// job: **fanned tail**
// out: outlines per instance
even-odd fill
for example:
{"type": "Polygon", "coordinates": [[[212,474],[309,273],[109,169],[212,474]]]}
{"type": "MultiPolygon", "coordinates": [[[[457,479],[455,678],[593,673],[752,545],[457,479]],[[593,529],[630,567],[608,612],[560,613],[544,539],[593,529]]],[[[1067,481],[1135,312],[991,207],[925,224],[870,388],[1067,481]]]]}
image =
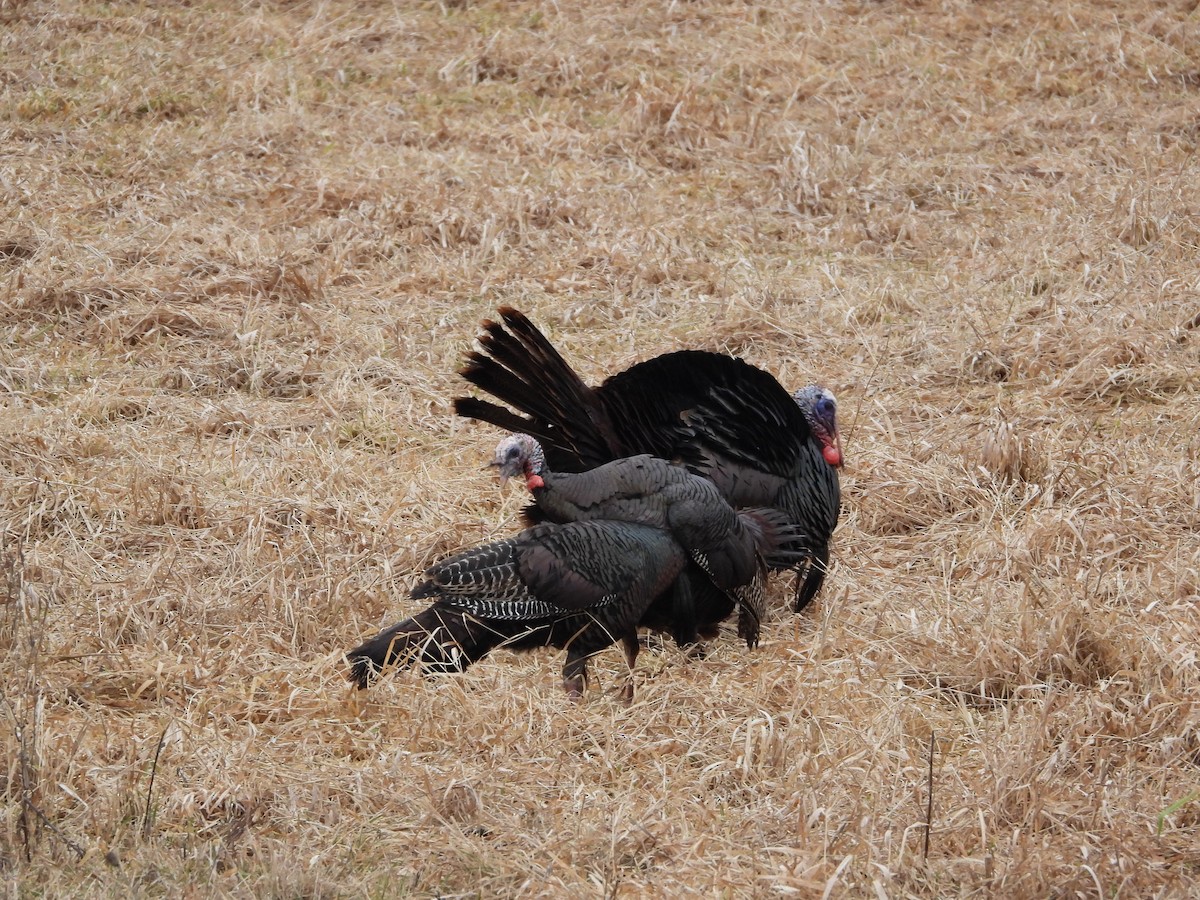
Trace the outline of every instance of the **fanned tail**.
{"type": "Polygon", "coordinates": [[[485,321],[478,340],[483,352],[472,351],[459,374],[473,385],[526,415],[522,416],[492,402],[470,398],[457,398],[454,403],[456,414],[486,422],[509,431],[530,433],[542,443],[551,464],[560,471],[573,471],[597,465],[622,456],[600,400],[526,316],[511,307],[499,307],[502,323],[485,321]]]}
{"type": "Polygon", "coordinates": [[[524,314],[511,307],[503,306],[498,311],[511,332],[511,336],[503,333],[502,329],[490,330],[484,346],[500,364],[504,365],[535,386],[544,384],[544,379],[550,379],[552,388],[550,395],[562,409],[582,410],[594,403],[594,391],[584,383],[556,349],[524,314]]]}

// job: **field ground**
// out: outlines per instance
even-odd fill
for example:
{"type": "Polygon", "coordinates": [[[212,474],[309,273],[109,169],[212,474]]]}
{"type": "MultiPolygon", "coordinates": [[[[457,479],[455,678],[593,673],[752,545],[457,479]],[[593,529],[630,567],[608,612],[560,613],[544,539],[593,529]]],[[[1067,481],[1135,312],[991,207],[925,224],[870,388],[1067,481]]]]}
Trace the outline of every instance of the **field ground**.
{"type": "Polygon", "coordinates": [[[803,896],[1185,897],[1200,892],[1200,402],[1200,10],[1188,2],[537,2],[107,3],[0,0],[0,529],[3,539],[0,874],[10,896],[803,896]],[[342,650],[414,609],[406,590],[438,554],[513,530],[520,499],[481,469],[499,434],[450,417],[457,368],[482,319],[504,302],[530,313],[590,380],[677,347],[724,349],[772,370],[789,387],[820,379],[839,394],[847,459],[836,568],[813,613],[790,615],[788,578],[772,583],[774,614],[755,653],[726,632],[702,661],[658,644],[639,661],[637,702],[620,705],[621,653],[604,654],[582,705],[560,695],[558,654],[496,655],[461,678],[396,677],[358,697],[343,682],[342,650]],[[932,828],[924,848],[932,736],[932,828]]]}

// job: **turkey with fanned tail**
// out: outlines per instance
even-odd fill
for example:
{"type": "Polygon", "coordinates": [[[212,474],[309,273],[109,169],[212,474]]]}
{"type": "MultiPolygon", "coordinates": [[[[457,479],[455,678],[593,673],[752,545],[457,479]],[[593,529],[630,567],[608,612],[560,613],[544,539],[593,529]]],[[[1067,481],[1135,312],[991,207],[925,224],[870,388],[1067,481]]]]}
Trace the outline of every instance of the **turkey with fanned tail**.
{"type": "MultiPolygon", "coordinates": [[[[612,376],[593,389],[584,383],[539,330],[518,310],[500,307],[501,322],[485,322],[479,340],[481,350],[471,352],[461,374],[468,381],[508,406],[469,396],[454,400],[456,413],[517,433],[528,433],[541,443],[549,466],[557,472],[580,472],[623,457],[646,454],[678,462],[712,482],[733,507],[770,507],[783,513],[796,533],[803,534],[808,551],[803,560],[776,561],[775,568],[794,567],[801,571],[794,606],[799,612],[813,600],[822,585],[830,557],[829,544],[841,510],[838,470],[843,463],[834,396],[815,384],[790,395],[772,375],[737,358],[709,351],[683,350],[654,357],[612,376]]],[[[672,624],[675,633],[713,632],[720,619],[672,624]]],[[[707,615],[719,615],[719,603],[707,615]]]]}

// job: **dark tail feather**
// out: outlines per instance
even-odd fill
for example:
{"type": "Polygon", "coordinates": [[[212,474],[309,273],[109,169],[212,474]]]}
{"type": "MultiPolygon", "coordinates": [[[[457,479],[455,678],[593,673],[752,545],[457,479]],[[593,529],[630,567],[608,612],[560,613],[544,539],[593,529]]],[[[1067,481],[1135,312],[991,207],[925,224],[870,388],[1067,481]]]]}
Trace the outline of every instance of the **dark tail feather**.
{"type": "Polygon", "coordinates": [[[468,354],[467,363],[460,373],[466,380],[533,418],[542,425],[553,423],[566,412],[587,408],[591,398],[591,391],[532,323],[520,313],[508,307],[500,307],[501,316],[513,332],[506,331],[503,325],[490,321],[482,322],[484,332],[477,338],[483,351],[468,354]]]}
{"type": "Polygon", "coordinates": [[[427,671],[442,672],[462,671],[510,637],[495,627],[457,611],[434,606],[385,630],[347,653],[347,659],[350,664],[349,680],[364,690],[388,665],[409,666],[419,660],[427,671]]]}
{"type": "Polygon", "coordinates": [[[595,391],[583,382],[578,375],[532,322],[515,308],[501,306],[498,311],[516,341],[502,341],[493,356],[528,382],[538,386],[552,412],[546,423],[561,431],[560,442],[587,468],[625,455],[613,430],[607,414],[595,391]]]}
{"type": "Polygon", "coordinates": [[[472,397],[459,397],[453,401],[455,414],[461,417],[489,423],[511,433],[528,433],[544,445],[555,439],[533,420],[516,414],[505,408],[493,403],[472,397]]]}
{"type": "Polygon", "coordinates": [[[457,414],[489,422],[507,430],[528,432],[541,441],[552,467],[572,471],[600,464],[622,456],[600,400],[530,320],[512,307],[498,308],[504,323],[483,322],[484,331],[478,339],[483,352],[472,352],[460,374],[472,384],[529,417],[518,416],[494,404],[462,398],[454,403],[457,414]]]}
{"type": "Polygon", "coordinates": [[[593,392],[581,379],[540,331],[525,315],[511,307],[499,307],[499,313],[516,339],[514,343],[502,342],[497,349],[518,351],[514,353],[505,352],[495,358],[529,380],[531,375],[535,384],[541,383],[539,379],[549,377],[554,383],[554,393],[566,406],[581,409],[586,408],[592,401],[593,392]],[[533,365],[534,369],[522,371],[522,365],[533,365]]]}
{"type": "MultiPolygon", "coordinates": [[[[458,371],[461,377],[495,397],[528,415],[536,427],[544,427],[556,417],[556,410],[545,394],[545,386],[528,372],[514,371],[508,360],[496,358],[492,343],[485,336],[480,338],[481,344],[490,355],[473,350],[467,355],[466,364],[458,371]]],[[[499,327],[486,322],[485,326],[499,327]]],[[[520,357],[516,357],[516,361],[522,361],[520,357]]]]}

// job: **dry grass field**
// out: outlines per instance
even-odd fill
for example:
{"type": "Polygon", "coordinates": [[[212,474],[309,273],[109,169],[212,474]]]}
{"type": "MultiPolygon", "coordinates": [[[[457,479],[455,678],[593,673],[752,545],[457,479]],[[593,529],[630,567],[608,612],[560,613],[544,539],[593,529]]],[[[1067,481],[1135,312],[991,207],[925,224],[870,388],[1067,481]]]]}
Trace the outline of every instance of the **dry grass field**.
{"type": "Polygon", "coordinates": [[[1200,16],[1196,2],[747,2],[740,0],[101,3],[0,0],[0,741],[0,874],[9,896],[521,897],[1185,897],[1200,891],[1200,16]],[[847,464],[834,570],[813,612],[789,613],[790,578],[776,578],[762,647],[750,653],[728,629],[699,661],[656,639],[638,663],[638,700],[621,705],[622,654],[601,655],[582,704],[561,695],[558,653],[496,654],[460,678],[403,673],[358,696],[344,682],[343,650],[415,609],[406,592],[439,554],[514,531],[521,498],[481,469],[499,433],[450,416],[459,365],[482,320],[503,302],[529,313],[589,380],[678,347],[728,350],[772,371],[789,387],[820,379],[839,394],[847,464]]]}

